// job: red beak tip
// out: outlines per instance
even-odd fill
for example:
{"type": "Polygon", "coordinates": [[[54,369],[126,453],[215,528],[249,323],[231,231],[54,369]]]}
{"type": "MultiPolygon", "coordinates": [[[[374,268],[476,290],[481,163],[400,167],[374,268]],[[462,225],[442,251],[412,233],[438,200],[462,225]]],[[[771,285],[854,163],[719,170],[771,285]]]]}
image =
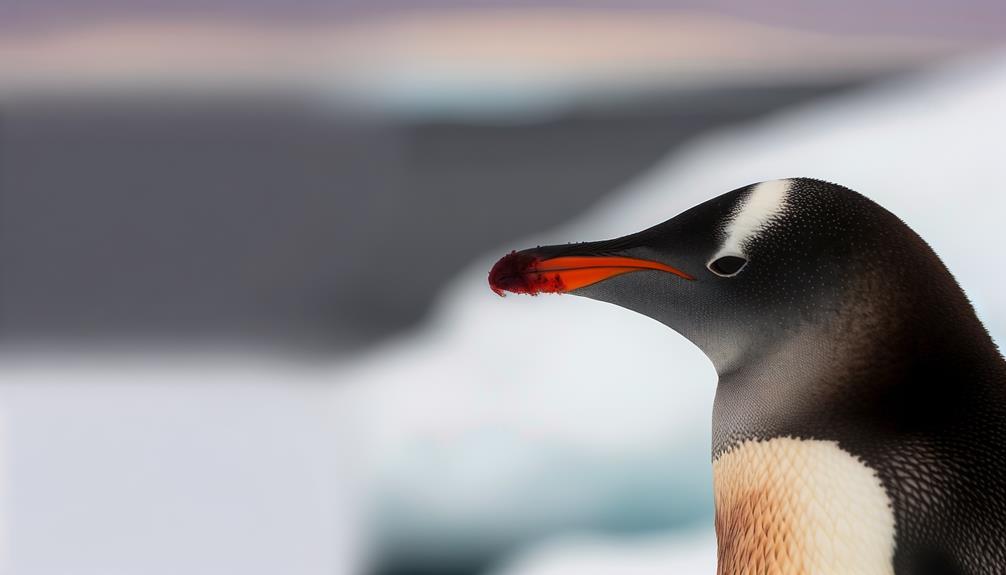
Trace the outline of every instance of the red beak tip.
{"type": "Polygon", "coordinates": [[[490,270],[488,279],[490,288],[498,295],[505,297],[505,292],[520,293],[532,293],[526,277],[527,272],[539,260],[533,256],[512,251],[500,259],[490,270]]]}

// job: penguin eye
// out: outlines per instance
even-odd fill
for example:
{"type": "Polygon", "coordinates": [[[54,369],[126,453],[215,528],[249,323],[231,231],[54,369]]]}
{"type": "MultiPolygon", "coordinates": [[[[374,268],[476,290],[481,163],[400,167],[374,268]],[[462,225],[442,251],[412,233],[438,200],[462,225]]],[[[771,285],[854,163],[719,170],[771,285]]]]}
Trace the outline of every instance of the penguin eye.
{"type": "Polygon", "coordinates": [[[725,277],[732,277],[741,271],[747,263],[746,259],[742,257],[733,255],[724,255],[712,261],[707,265],[708,269],[718,276],[725,277]]]}

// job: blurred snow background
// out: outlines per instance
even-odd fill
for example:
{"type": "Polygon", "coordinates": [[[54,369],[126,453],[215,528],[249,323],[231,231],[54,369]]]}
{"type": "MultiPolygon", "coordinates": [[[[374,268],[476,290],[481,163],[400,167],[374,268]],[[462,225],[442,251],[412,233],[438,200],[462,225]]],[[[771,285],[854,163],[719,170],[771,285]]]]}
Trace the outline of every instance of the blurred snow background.
{"type": "Polygon", "coordinates": [[[486,286],[486,272],[499,254],[528,245],[615,237],[647,227],[710,197],[752,182],[795,175],[831,179],[865,193],[904,218],[945,258],[1000,343],[1006,330],[998,224],[1004,205],[1000,136],[1005,127],[1006,59],[998,48],[997,5],[924,3],[877,14],[868,3],[796,14],[782,3],[766,3],[755,16],[740,3],[603,6],[594,10],[500,2],[476,11],[431,1],[418,11],[387,3],[238,7],[221,0],[207,14],[183,2],[129,9],[92,0],[84,13],[77,7],[0,6],[0,535],[0,572],[21,574],[322,573],[557,575],[563,573],[714,572],[708,444],[715,379],[710,364],[686,340],[643,316],[575,297],[497,298],[486,286]]]}

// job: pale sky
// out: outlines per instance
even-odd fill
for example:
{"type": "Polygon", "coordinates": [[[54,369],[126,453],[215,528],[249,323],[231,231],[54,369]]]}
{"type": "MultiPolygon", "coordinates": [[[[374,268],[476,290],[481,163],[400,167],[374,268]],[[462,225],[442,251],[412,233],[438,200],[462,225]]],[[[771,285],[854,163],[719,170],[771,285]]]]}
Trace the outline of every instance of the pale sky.
{"type": "Polygon", "coordinates": [[[764,0],[756,3],[745,0],[469,0],[148,0],[140,2],[132,0],[4,0],[0,5],[0,29],[7,33],[31,31],[57,26],[88,24],[119,20],[193,19],[322,22],[357,17],[378,16],[398,11],[447,10],[462,8],[571,7],[634,11],[643,10],[682,10],[706,12],[767,24],[829,32],[936,36],[985,42],[1006,39],[1006,3],[995,0],[891,0],[883,3],[867,0],[828,1],[764,0]]]}

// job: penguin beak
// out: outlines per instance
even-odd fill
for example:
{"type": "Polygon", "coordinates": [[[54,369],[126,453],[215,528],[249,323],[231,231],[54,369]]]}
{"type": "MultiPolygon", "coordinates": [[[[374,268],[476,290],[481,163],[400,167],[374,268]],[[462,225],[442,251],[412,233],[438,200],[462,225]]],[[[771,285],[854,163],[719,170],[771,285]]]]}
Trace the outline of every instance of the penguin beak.
{"type": "Polygon", "coordinates": [[[494,265],[489,274],[489,283],[492,290],[502,297],[508,292],[535,295],[542,293],[566,293],[623,274],[647,270],[654,270],[669,273],[687,280],[695,280],[693,276],[671,266],[659,262],[622,256],[598,255],[586,255],[564,256],[546,258],[536,254],[536,250],[526,250],[519,252],[512,252],[502,258],[494,265]]]}

